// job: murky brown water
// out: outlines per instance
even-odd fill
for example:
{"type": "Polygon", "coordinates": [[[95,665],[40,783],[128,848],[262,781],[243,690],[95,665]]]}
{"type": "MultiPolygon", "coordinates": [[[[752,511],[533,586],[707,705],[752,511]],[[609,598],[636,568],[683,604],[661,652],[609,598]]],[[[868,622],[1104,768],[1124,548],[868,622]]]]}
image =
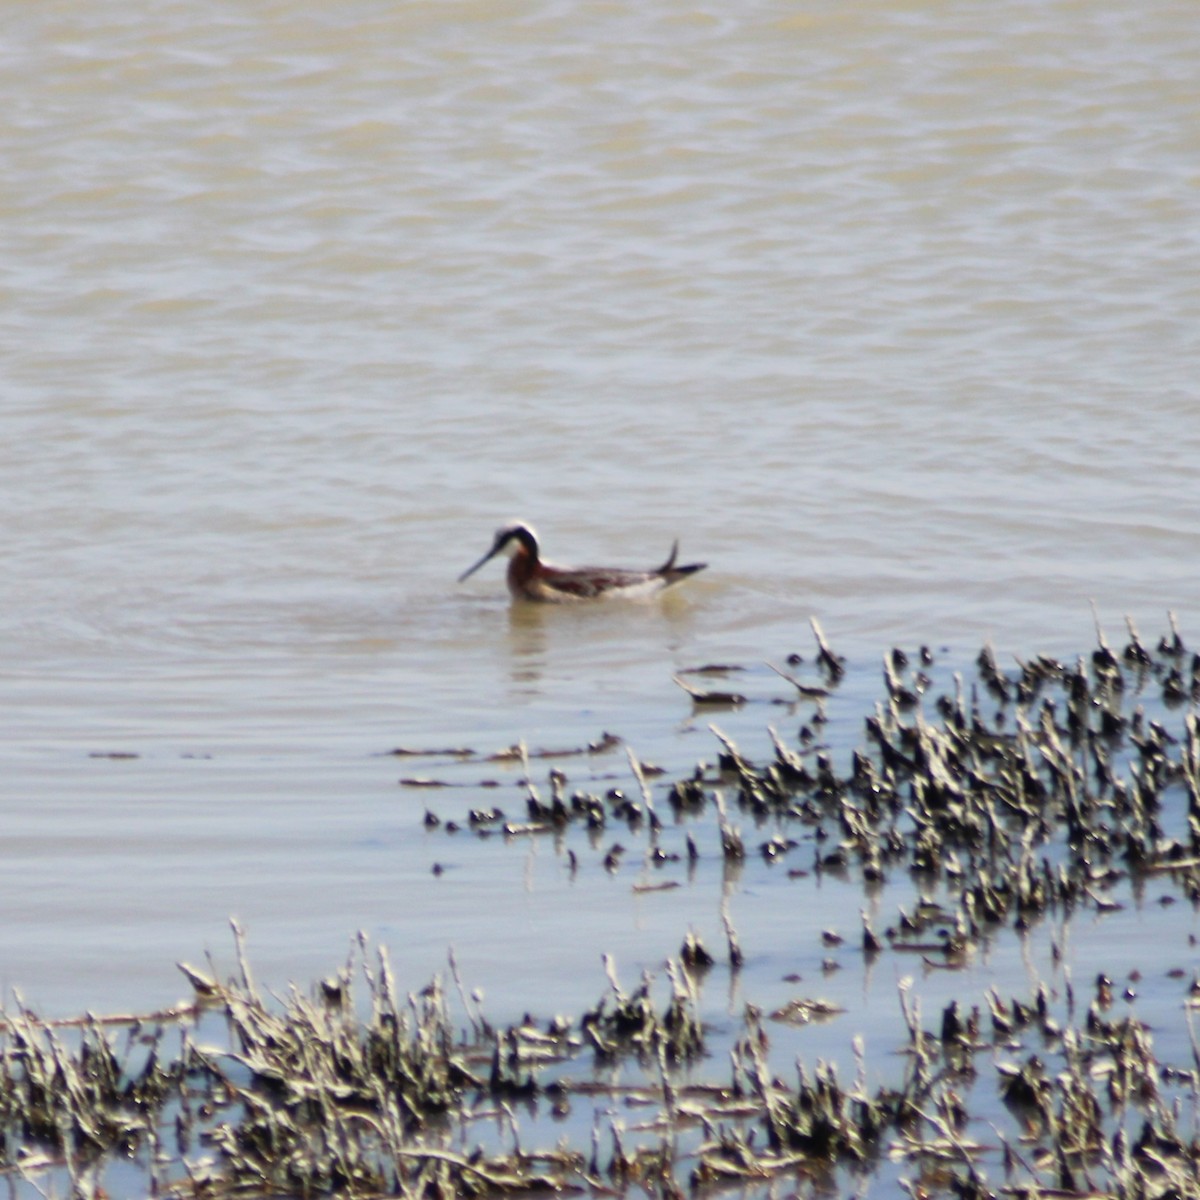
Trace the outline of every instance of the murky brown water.
{"type": "MultiPolygon", "coordinates": [[[[861,670],[849,694],[869,712],[883,650],[926,641],[966,660],[991,636],[1002,654],[1092,647],[1091,600],[1115,638],[1127,612],[1157,637],[1169,608],[1199,638],[1196,384],[1200,317],[1194,12],[1181,2],[936,6],[749,4],[732,13],[676,4],[301,4],[215,11],[187,5],[40,4],[8,20],[0,49],[3,122],[0,512],[3,516],[0,981],[51,1013],[155,1006],[185,991],[172,963],[229,950],[228,916],[243,920],[262,977],[303,982],[328,970],[360,927],[386,943],[411,987],[442,965],[448,943],[498,1021],[539,997],[548,1011],[592,1002],[604,987],[599,951],[613,951],[629,978],[676,949],[689,926],[719,942],[720,866],[704,861],[686,888],[639,894],[639,865],[571,874],[549,843],[514,847],[422,830],[427,795],[396,783],[425,769],[383,755],[394,746],[575,747],[613,730],[645,757],[682,772],[717,749],[670,676],[679,667],[810,653],[810,614],[861,670]],[[553,557],[651,565],[677,537],[711,569],[662,605],[510,613],[499,569],[453,584],[510,515],[536,522],[553,557]]],[[[782,975],[818,969],[820,929],[858,927],[859,887],[788,893],[758,864],[727,884],[759,1005],[788,998],[782,975]]],[[[1152,923],[1164,968],[1187,958],[1192,916],[1145,907],[1069,931],[1079,975],[1145,951],[1152,923]]],[[[868,1011],[895,1013],[892,966],[833,976],[819,988],[856,1014],[821,1046],[842,1051],[868,1011]]],[[[1047,948],[992,948],[979,980],[1040,975],[1047,948]]],[[[799,717],[761,704],[728,719],[733,733],[762,746],[768,720],[791,735],[799,717]]],[[[451,804],[521,803],[516,770],[496,768],[507,791],[453,791],[451,804]]],[[[606,786],[631,784],[619,750],[588,768],[606,786]]],[[[931,1013],[948,984],[926,979],[931,1013]]]]}

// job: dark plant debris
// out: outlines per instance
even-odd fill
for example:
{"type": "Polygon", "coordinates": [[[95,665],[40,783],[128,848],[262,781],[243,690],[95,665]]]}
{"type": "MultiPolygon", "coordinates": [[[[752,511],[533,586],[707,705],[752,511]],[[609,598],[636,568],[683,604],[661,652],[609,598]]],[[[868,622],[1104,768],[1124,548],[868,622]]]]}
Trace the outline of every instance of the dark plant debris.
{"type": "MultiPolygon", "coordinates": [[[[788,874],[835,872],[877,886],[903,871],[927,894],[953,897],[954,903],[922,903],[912,914],[899,910],[884,929],[863,928],[863,948],[872,953],[888,947],[951,963],[1005,924],[1023,930],[1050,912],[1068,915],[1077,908],[1114,912],[1116,886],[1160,878],[1172,882],[1182,898],[1200,904],[1200,719],[1192,708],[1200,697],[1200,655],[1189,655],[1172,621],[1172,634],[1149,647],[1130,623],[1130,641],[1119,653],[1102,640],[1096,651],[1069,664],[1041,655],[1002,670],[990,645],[978,654],[976,682],[955,676],[953,690],[936,692],[926,671],[931,655],[894,651],[884,658],[884,697],[863,721],[861,744],[841,763],[804,728],[794,748],[769,728],[773,755],[757,761],[717,727],[716,767],[701,762],[690,775],[664,785],[663,800],[677,824],[715,813],[720,855],[728,862],[742,862],[749,847],[734,813],[777,830],[753,848],[770,864],[806,850],[811,860],[788,874]],[[1187,706],[1173,732],[1147,708],[1169,713],[1187,706]]],[[[661,867],[695,861],[704,850],[689,834],[686,856],[665,854],[658,840],[660,825],[644,778],[636,800],[615,787],[602,794],[571,786],[566,774],[554,768],[549,803],[527,777],[527,820],[504,831],[532,835],[582,824],[596,838],[613,824],[648,838],[647,859],[661,867]]],[[[832,686],[842,677],[832,667],[843,663],[821,639],[821,661],[832,686]]],[[[738,700],[732,693],[704,693],[716,703],[738,700]]]]}

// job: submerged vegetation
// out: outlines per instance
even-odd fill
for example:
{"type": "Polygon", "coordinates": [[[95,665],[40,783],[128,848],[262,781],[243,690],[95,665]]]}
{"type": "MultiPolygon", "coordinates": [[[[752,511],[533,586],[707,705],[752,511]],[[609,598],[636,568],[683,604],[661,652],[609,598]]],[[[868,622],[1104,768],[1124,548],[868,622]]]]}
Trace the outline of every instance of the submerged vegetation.
{"type": "MultiPolygon", "coordinates": [[[[904,1032],[885,1083],[868,1069],[860,1040],[852,1080],[830,1062],[775,1062],[770,1027],[840,1018],[835,1006],[808,996],[768,1015],[751,1003],[719,1034],[703,1023],[700,992],[708,972],[739,972],[746,952],[726,910],[724,948],[714,951],[692,932],[659,972],[627,985],[607,958],[608,987],[592,1008],[572,1018],[541,1013],[494,1027],[450,964],[449,978],[412,993],[397,986],[385,952],[359,939],[346,965],[307,994],[266,995],[255,985],[238,930],[236,973],[184,967],[195,1003],[147,1017],[43,1023],[18,1000],[0,1028],[0,1164],[41,1191],[99,1196],[108,1172],[135,1165],[150,1193],[167,1196],[490,1196],[550,1191],[665,1196],[775,1193],[773,1186],[820,1188],[852,1173],[861,1192],[883,1171],[911,1196],[1200,1198],[1200,1053],[1189,1022],[1200,1001],[1197,975],[1177,973],[1180,1058],[1161,1060],[1151,1028],[1113,998],[1120,986],[1102,974],[1086,990],[1040,983],[1024,995],[960,994],[927,1019],[910,978],[895,996],[904,1032]]],[[[892,652],[884,659],[884,693],[862,722],[860,745],[831,748],[821,741],[827,707],[847,672],[818,629],[816,658],[773,671],[812,712],[791,746],[772,729],[770,754],[758,761],[715,727],[716,761],[671,781],[627,751],[632,789],[574,790],[556,752],[544,787],[524,746],[521,817],[491,807],[425,817],[428,829],[508,841],[578,829],[607,870],[619,870],[623,852],[608,832],[644,839],[643,858],[665,873],[688,871],[701,852],[690,832],[678,850],[664,846],[664,820],[688,830],[709,819],[726,863],[806,859],[797,876],[832,871],[876,890],[903,874],[919,898],[875,929],[864,914],[858,952],[953,971],[982,942],[1080,912],[1103,913],[1156,878],[1193,907],[1200,899],[1200,663],[1173,627],[1153,646],[1132,629],[1120,650],[1104,641],[1074,664],[1039,656],[1002,669],[991,647],[978,655],[975,678],[935,689],[933,654],[892,652]],[[739,819],[770,831],[755,847],[739,819]]],[[[684,687],[699,710],[754,703],[723,684],[733,667],[698,669],[684,687]]],[[[444,750],[460,765],[496,758],[444,750]]]]}

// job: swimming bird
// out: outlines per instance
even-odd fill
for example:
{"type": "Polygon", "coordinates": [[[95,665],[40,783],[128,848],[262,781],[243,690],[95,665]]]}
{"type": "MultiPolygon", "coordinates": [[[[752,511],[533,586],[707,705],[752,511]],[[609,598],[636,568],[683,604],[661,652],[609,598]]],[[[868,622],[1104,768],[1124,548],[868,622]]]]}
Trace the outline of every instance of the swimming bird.
{"type": "Polygon", "coordinates": [[[496,555],[506,551],[510,556],[507,574],[508,589],[514,598],[542,602],[563,602],[619,596],[646,595],[663,589],[703,569],[707,563],[676,565],[678,541],[673,544],[670,554],[662,566],[652,570],[633,570],[621,568],[587,567],[571,568],[554,565],[541,559],[536,532],[527,523],[515,522],[496,530],[492,546],[486,554],[458,578],[461,583],[496,555]]]}

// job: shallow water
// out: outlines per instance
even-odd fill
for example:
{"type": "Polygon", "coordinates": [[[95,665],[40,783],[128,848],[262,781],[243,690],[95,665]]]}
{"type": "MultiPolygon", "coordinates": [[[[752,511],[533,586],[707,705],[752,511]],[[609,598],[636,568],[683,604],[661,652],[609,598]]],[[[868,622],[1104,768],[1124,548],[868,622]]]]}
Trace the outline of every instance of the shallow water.
{"type": "MultiPolygon", "coordinates": [[[[1172,609],[1196,640],[1198,213],[1194,13],[1181,3],[867,5],[752,4],[733,14],[681,5],[545,4],[276,5],[199,14],[189,5],[43,4],[10,21],[0,50],[3,295],[0,324],[3,703],[0,981],[49,1014],[152,1008],[185,992],[175,959],[230,958],[229,916],[242,920],[260,977],[276,985],[326,974],[360,927],[387,944],[408,987],[443,967],[448,944],[498,1022],[530,1006],[576,1011],[605,989],[600,952],[613,952],[627,981],[676,950],[688,927],[719,943],[720,868],[706,858],[685,888],[636,893],[639,866],[571,871],[549,843],[509,846],[422,828],[428,793],[396,784],[433,768],[386,755],[393,747],[576,748],[613,731],[642,757],[682,773],[718,747],[670,675],[710,661],[749,664],[758,703],[728,718],[731,733],[763,747],[768,721],[790,736],[804,715],[765,703],[781,689],[757,664],[811,651],[810,615],[857,669],[848,696],[868,712],[883,651],[926,642],[964,664],[989,637],[1001,654],[1080,653],[1094,645],[1092,603],[1114,642],[1128,613],[1154,638],[1172,609]],[[535,521],[553,558],[650,566],[674,539],[710,569],[658,604],[511,610],[498,567],[453,584],[511,515],[535,521]]],[[[819,971],[821,929],[857,930],[861,889],[830,885],[791,904],[786,876],[762,867],[728,883],[754,1003],[773,1004],[785,974],[819,971]]],[[[1082,976],[1146,954],[1153,920],[1156,973],[1194,963],[1194,914],[1145,906],[1071,928],[1072,968],[1082,976]]],[[[819,977],[821,992],[898,1030],[893,977],[819,977]]],[[[495,768],[502,788],[436,792],[436,805],[523,804],[517,768],[495,768]]],[[[978,978],[1025,984],[1021,946],[997,945],[978,978]]],[[[619,749],[578,770],[607,786],[633,783],[619,749]]],[[[834,1023],[812,1053],[842,1053],[858,1025],[834,1023]]]]}

